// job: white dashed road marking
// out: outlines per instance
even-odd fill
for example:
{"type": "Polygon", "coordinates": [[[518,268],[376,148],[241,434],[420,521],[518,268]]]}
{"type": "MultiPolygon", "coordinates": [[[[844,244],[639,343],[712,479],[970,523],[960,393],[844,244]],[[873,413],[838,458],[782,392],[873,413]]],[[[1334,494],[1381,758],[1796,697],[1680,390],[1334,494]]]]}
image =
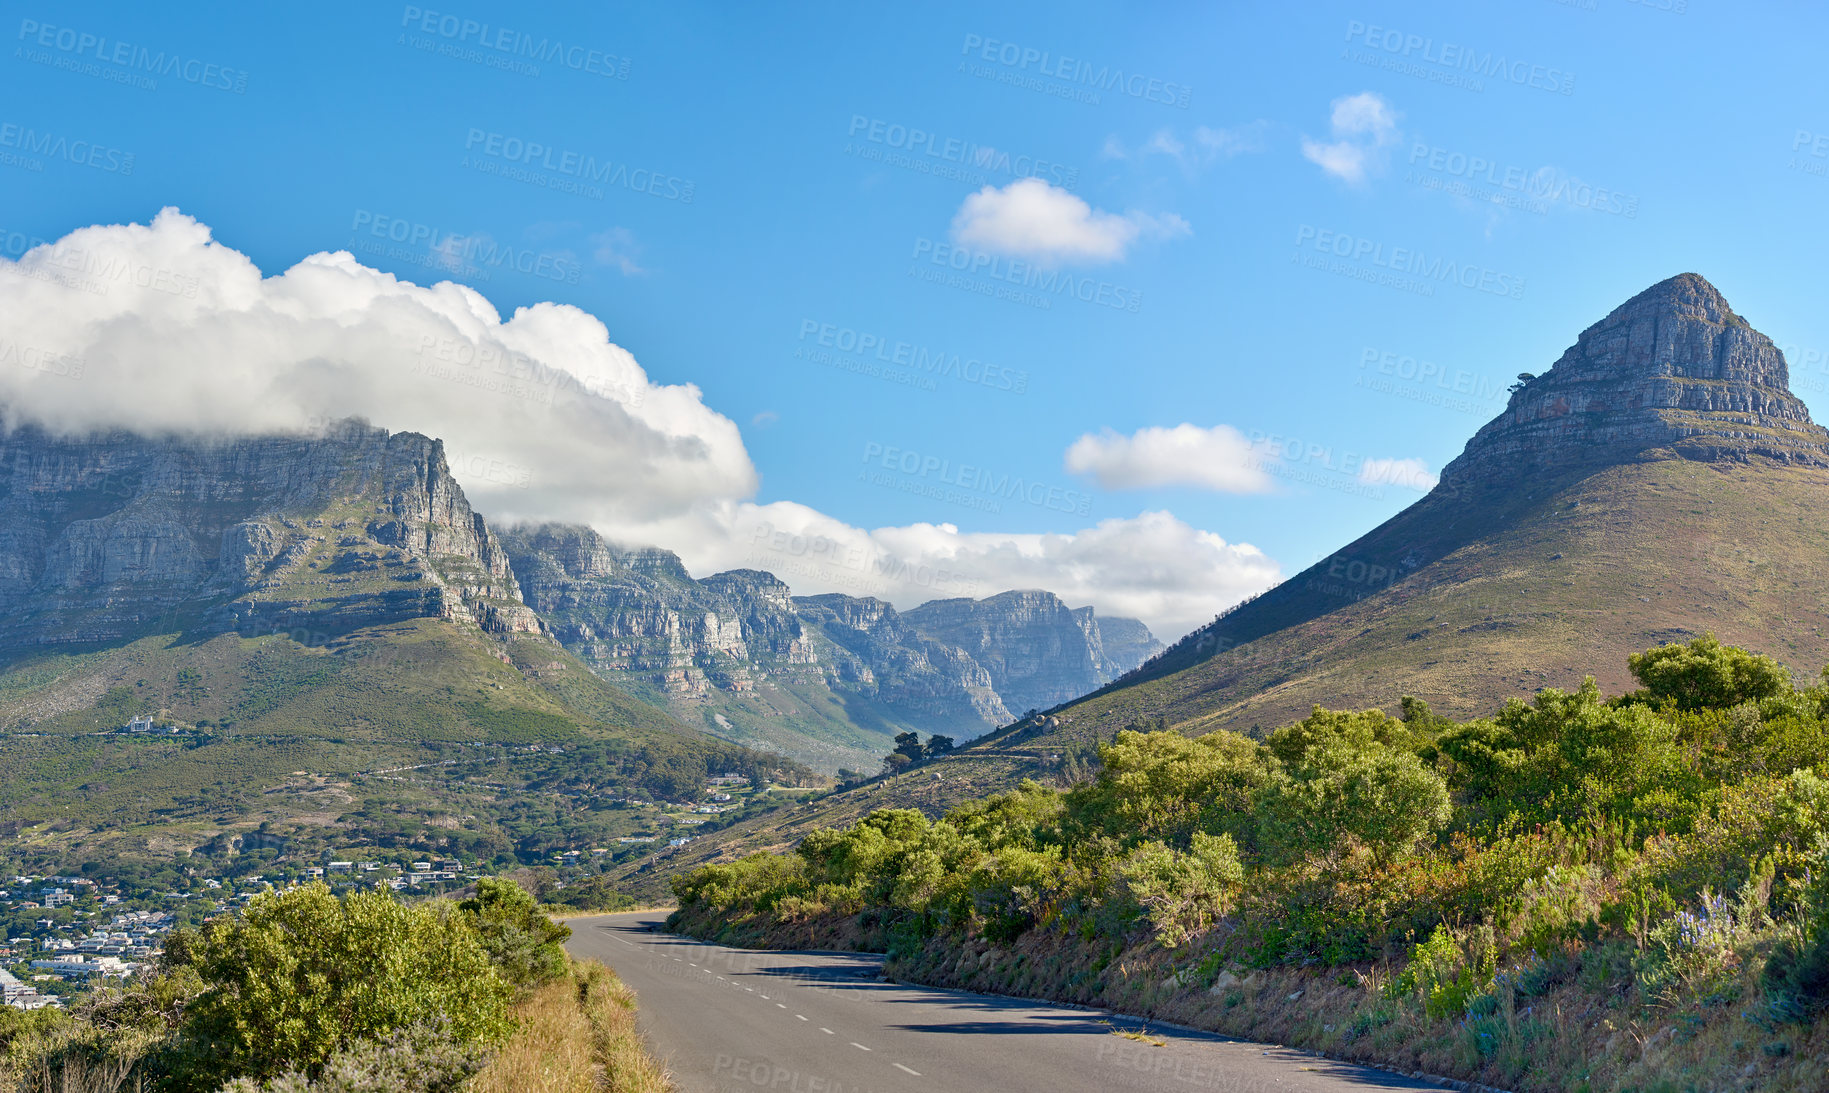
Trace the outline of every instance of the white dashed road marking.
{"type": "Polygon", "coordinates": [[[856,1042],[851,1042],[851,1045],[863,1051],[871,1051],[872,1049],[856,1042]]]}
{"type": "Polygon", "coordinates": [[[919,1077],[920,1073],[900,1063],[893,1063],[892,1065],[901,1070],[911,1075],[919,1077]]]}

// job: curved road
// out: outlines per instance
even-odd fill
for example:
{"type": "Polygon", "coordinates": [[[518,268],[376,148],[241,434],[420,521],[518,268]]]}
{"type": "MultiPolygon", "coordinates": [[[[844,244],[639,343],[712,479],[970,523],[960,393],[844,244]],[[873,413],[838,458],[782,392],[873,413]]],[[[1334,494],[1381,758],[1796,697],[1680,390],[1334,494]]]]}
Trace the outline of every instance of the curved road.
{"type": "Polygon", "coordinates": [[[879,981],[881,957],[856,953],[751,951],[712,945],[659,932],[664,911],[573,918],[569,952],[608,963],[639,996],[638,1021],[652,1051],[666,1063],[682,1093],[767,1090],[782,1093],[912,1093],[997,1091],[1216,1090],[1228,1093],[1367,1093],[1440,1087],[1284,1049],[1149,1024],[1149,1032],[1163,1047],[1120,1036],[1116,1030],[1140,1028],[1145,1022],[1095,1011],[879,981]]]}

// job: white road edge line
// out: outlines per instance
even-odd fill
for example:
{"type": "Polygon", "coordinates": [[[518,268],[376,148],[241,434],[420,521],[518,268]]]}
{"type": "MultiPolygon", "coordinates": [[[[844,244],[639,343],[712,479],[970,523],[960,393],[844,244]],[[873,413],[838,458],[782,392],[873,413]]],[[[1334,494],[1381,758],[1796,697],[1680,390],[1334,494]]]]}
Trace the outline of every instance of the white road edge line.
{"type": "Polygon", "coordinates": [[[919,1077],[920,1073],[900,1063],[892,1063],[893,1066],[911,1075],[919,1077]]]}

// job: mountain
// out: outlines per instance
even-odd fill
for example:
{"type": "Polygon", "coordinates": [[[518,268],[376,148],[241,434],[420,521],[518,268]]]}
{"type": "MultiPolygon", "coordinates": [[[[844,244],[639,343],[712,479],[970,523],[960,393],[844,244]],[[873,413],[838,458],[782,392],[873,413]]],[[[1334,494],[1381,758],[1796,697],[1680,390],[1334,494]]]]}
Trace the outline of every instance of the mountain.
{"type": "Polygon", "coordinates": [[[696,794],[708,769],[794,768],[699,732],[606,684],[555,641],[524,602],[502,544],[451,476],[440,441],[346,422],[320,435],[217,439],[128,435],[58,436],[28,425],[0,435],[0,821],[52,854],[86,852],[98,845],[179,851],[265,820],[273,830],[347,842],[404,836],[495,847],[547,837],[574,806],[542,796],[537,824],[521,819],[528,779],[546,779],[553,749],[588,750],[590,793],[696,794]],[[460,781],[375,773],[448,766],[454,775],[488,769],[487,791],[460,781]],[[158,719],[159,738],[115,733],[141,715],[158,719]]]}
{"type": "Polygon", "coordinates": [[[1521,383],[1500,415],[1479,430],[1422,500],[1278,586],[1236,607],[1116,682],[982,739],[950,758],[775,816],[752,820],[625,874],[630,890],[655,891],[663,874],[754,849],[785,847],[813,828],[844,823],[876,807],[917,807],[930,814],[1031,778],[1046,779],[1125,726],[1148,721],[1196,734],[1216,728],[1266,731],[1302,718],[1313,706],[1398,709],[1401,695],[1414,695],[1456,719],[1490,714],[1507,699],[1549,687],[1574,688],[1590,670],[1608,693],[1631,689],[1628,654],[1712,630],[1721,640],[1769,654],[1807,678],[1829,664],[1829,529],[1818,514],[1829,493],[1829,435],[1790,392],[1786,359],[1699,275],[1684,274],[1649,287],[1588,328],[1546,372],[1521,383]]]}
{"type": "Polygon", "coordinates": [[[844,765],[872,771],[897,732],[916,731],[971,738],[1014,720],[1011,711],[1052,704],[1099,687],[1161,649],[1140,621],[1096,618],[1091,608],[1070,609],[1051,592],[1010,592],[987,599],[936,601],[902,614],[885,601],[834,594],[795,598],[786,584],[762,570],[733,570],[694,580],[677,557],[662,550],[626,548],[610,543],[589,528],[549,524],[503,531],[502,541],[526,604],[535,610],[556,639],[604,678],[708,731],[746,744],[778,750],[830,771],[844,765]]]}
{"type": "Polygon", "coordinates": [[[1095,619],[1091,608],[1071,609],[1051,593],[1039,590],[1008,591],[983,600],[955,599],[931,601],[907,612],[903,618],[917,631],[961,648],[986,667],[994,687],[1012,710],[1047,708],[1087,692],[1089,679],[1094,687],[1132,669],[1161,647],[1140,623],[1128,619],[1110,620],[1119,639],[1109,653],[1103,637],[1107,620],[1095,619]]]}
{"type": "Polygon", "coordinates": [[[1829,658],[1829,534],[1814,513],[1829,494],[1829,437],[1790,390],[1784,355],[1699,275],[1683,274],[1649,287],[1588,328],[1549,370],[1518,385],[1503,412],[1477,432],[1427,496],[1364,536],[1186,638],[1152,663],[1055,715],[1069,736],[1092,738],[1136,718],[1162,718],[1185,729],[1275,727],[1320,704],[1394,708],[1400,693],[1416,695],[1458,717],[1487,712],[1507,697],[1547,686],[1573,686],[1592,665],[1601,667],[1603,687],[1628,687],[1625,657],[1645,647],[1710,631],[1813,675],[1829,658]]]}
{"type": "Polygon", "coordinates": [[[413,433],[395,434],[349,421],[322,436],[184,441],[127,434],[60,438],[28,425],[0,440],[5,493],[0,494],[0,649],[67,646],[122,640],[158,623],[188,622],[223,631],[268,632],[297,628],[329,632],[413,618],[465,619],[495,631],[539,631],[538,621],[522,606],[502,547],[447,471],[441,443],[413,433]]]}

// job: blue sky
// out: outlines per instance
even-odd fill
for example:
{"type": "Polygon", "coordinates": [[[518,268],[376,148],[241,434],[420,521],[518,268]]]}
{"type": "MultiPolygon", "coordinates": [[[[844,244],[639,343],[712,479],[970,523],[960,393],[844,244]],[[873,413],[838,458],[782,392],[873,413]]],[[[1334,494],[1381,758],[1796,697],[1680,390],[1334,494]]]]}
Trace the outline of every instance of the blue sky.
{"type": "MultiPolygon", "coordinates": [[[[1805,5],[1519,0],[1500,4],[1078,5],[759,6],[318,4],[237,12],[8,3],[0,81],[0,229],[48,241],[89,224],[146,223],[175,205],[271,277],[316,252],[353,249],[357,262],[417,282],[466,280],[502,312],[550,300],[594,314],[656,385],[696,384],[705,407],[735,424],[755,477],[719,501],[798,505],[857,530],[943,523],[967,535],[1065,535],[1150,512],[1261,552],[1286,576],[1402,509],[1499,407],[1516,372],[1545,370],[1583,327],[1656,279],[1699,271],[1791,355],[1795,388],[1820,416],[1829,413],[1829,319],[1818,305],[1829,171],[1829,109],[1819,78],[1824,17],[1805,5]],[[907,345],[902,365],[842,349],[856,339],[907,345]],[[958,359],[963,378],[908,366],[920,352],[958,359]],[[515,42],[563,44],[557,59],[516,61],[515,42]],[[982,488],[986,477],[1040,485],[1013,499],[982,488]],[[476,263],[485,254],[525,254],[531,273],[476,263]],[[1240,461],[1221,425],[1262,444],[1240,461]],[[179,61],[147,77],[147,56],[179,61]]],[[[1238,559],[1198,547],[1160,557],[1150,595],[1107,595],[1121,560],[1061,557],[1026,568],[976,560],[987,581],[1053,581],[1071,598],[1181,628],[1269,578],[1264,563],[1215,576],[1238,559]]],[[[735,563],[683,523],[651,525],[698,568],[735,563]]],[[[409,398],[376,423],[426,430],[409,398]]],[[[483,486],[499,510],[534,517],[537,505],[483,486]]]]}

